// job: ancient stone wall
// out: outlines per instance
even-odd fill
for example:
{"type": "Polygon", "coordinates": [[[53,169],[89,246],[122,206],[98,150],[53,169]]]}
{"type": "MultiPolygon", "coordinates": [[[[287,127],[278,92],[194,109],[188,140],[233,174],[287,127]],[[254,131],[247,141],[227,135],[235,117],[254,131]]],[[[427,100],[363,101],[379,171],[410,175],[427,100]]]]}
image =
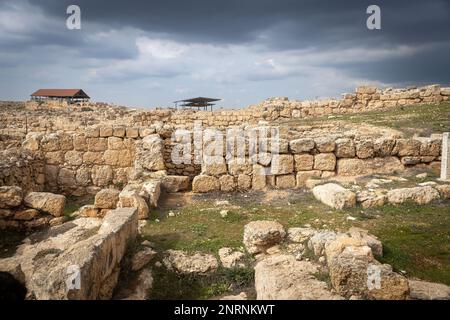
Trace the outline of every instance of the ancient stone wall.
{"type": "Polygon", "coordinates": [[[276,121],[294,118],[298,119],[336,114],[355,113],[373,110],[386,109],[411,105],[439,103],[443,101],[449,101],[450,95],[450,88],[441,88],[438,84],[419,88],[414,87],[403,89],[389,89],[381,90],[375,87],[360,87],[356,89],[355,93],[343,94],[342,99],[327,99],[307,101],[290,100],[286,98],[270,98],[256,105],[252,105],[247,108],[236,110],[199,111],[189,110],[176,110],[172,108],[149,110],[142,110],[126,108],[99,103],[88,103],[77,105],[62,105],[58,108],[55,101],[38,103],[34,102],[21,103],[11,102],[4,102],[0,104],[0,114],[2,118],[0,125],[0,134],[12,134],[25,136],[29,132],[53,133],[59,131],[82,131],[87,127],[94,125],[119,125],[143,127],[153,126],[157,128],[172,127],[183,127],[192,128],[195,121],[199,121],[204,126],[211,126],[222,129],[236,125],[255,124],[261,121],[276,121]]]}
{"type": "Polygon", "coordinates": [[[306,138],[288,141],[283,139],[280,140],[279,154],[272,154],[268,152],[263,152],[246,160],[237,158],[227,162],[224,157],[215,157],[213,164],[203,163],[201,175],[195,177],[192,185],[193,191],[200,192],[245,190],[249,189],[262,190],[269,188],[287,189],[308,187],[308,179],[332,177],[336,175],[343,176],[354,176],[372,174],[394,174],[401,171],[406,167],[418,165],[427,166],[438,171],[440,167],[441,139],[433,138],[401,139],[380,138],[376,139],[341,138],[335,140],[327,137],[319,137],[314,139],[306,138]]]}
{"type": "Polygon", "coordinates": [[[12,148],[10,149],[0,151],[0,186],[16,186],[20,187],[25,191],[39,191],[43,190],[45,181],[44,164],[43,160],[39,155],[20,148],[12,148]]]}
{"type": "Polygon", "coordinates": [[[428,138],[401,139],[387,138],[370,138],[354,136],[323,137],[303,137],[297,133],[290,139],[284,137],[290,134],[283,134],[278,144],[279,154],[272,154],[268,147],[253,150],[258,154],[250,155],[249,142],[247,137],[244,162],[239,158],[227,158],[226,142],[221,154],[215,156],[212,163],[202,162],[194,162],[196,149],[195,142],[190,142],[190,153],[182,163],[174,164],[172,157],[172,151],[177,142],[172,140],[170,132],[157,133],[153,130],[140,129],[133,127],[92,127],[81,133],[61,133],[45,135],[36,133],[29,133],[24,143],[24,148],[42,160],[43,173],[39,177],[39,182],[45,181],[45,190],[73,195],[96,194],[101,188],[115,187],[120,189],[130,181],[157,172],[167,175],[189,176],[194,179],[193,185],[194,189],[209,191],[219,190],[228,191],[239,189],[263,189],[267,187],[287,188],[304,187],[309,178],[329,177],[336,175],[346,176],[379,173],[392,173],[403,170],[405,166],[422,165],[429,165],[436,168],[440,166],[442,138],[438,135],[428,138]],[[202,186],[204,180],[208,186],[202,186]]]}

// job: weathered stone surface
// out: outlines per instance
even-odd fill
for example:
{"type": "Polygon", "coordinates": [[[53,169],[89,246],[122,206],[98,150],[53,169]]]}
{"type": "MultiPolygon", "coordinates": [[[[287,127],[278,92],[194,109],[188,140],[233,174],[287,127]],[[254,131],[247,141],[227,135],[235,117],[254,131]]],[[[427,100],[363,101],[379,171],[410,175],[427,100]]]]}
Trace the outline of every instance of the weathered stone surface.
{"type": "Polygon", "coordinates": [[[220,187],[221,191],[227,192],[231,192],[235,190],[237,186],[237,184],[235,181],[234,177],[230,175],[224,175],[219,178],[220,187]]]}
{"type": "Polygon", "coordinates": [[[117,208],[137,208],[138,216],[140,220],[148,218],[149,212],[149,208],[144,198],[140,196],[137,190],[132,186],[127,186],[120,192],[119,197],[119,201],[117,204],[117,208]]]}
{"type": "Polygon", "coordinates": [[[97,208],[93,205],[86,205],[82,207],[81,207],[78,212],[79,212],[80,216],[84,217],[88,217],[95,218],[100,217],[100,209],[97,208]]]}
{"type": "Polygon", "coordinates": [[[312,155],[306,154],[302,154],[300,155],[294,155],[295,165],[295,170],[298,171],[308,171],[313,169],[314,161],[314,156],[312,155]]]}
{"type": "Polygon", "coordinates": [[[359,141],[356,145],[356,156],[361,159],[371,158],[374,157],[375,153],[374,146],[373,142],[370,140],[362,140],[364,141],[359,141]]]}
{"type": "Polygon", "coordinates": [[[288,174],[293,173],[294,169],[294,159],[292,155],[284,154],[274,154],[272,158],[271,173],[277,175],[288,174]]]}
{"type": "Polygon", "coordinates": [[[29,209],[25,210],[22,210],[18,211],[14,214],[14,218],[15,220],[19,220],[26,221],[31,220],[39,216],[39,211],[35,209],[29,209]]]}
{"type": "Polygon", "coordinates": [[[287,238],[290,242],[299,243],[303,243],[309,240],[316,232],[316,231],[310,228],[307,228],[298,227],[294,228],[289,228],[287,234],[287,238]]]}
{"type": "Polygon", "coordinates": [[[0,208],[11,208],[19,206],[22,203],[23,197],[22,189],[20,187],[12,186],[1,186],[0,189],[0,208]]]}
{"type": "Polygon", "coordinates": [[[332,153],[321,153],[314,156],[314,168],[315,170],[334,171],[336,166],[336,158],[334,154],[332,153]]]}
{"type": "Polygon", "coordinates": [[[115,209],[118,201],[119,201],[119,197],[120,191],[113,189],[104,189],[102,190],[96,194],[95,198],[95,202],[94,204],[96,208],[103,209],[115,209]]]}
{"type": "Polygon", "coordinates": [[[193,273],[201,275],[207,274],[213,272],[217,269],[219,265],[217,260],[214,256],[210,254],[200,253],[189,254],[185,252],[177,250],[167,250],[163,262],[167,269],[176,272],[184,274],[191,274],[193,273]]]}
{"type": "Polygon", "coordinates": [[[374,148],[375,156],[378,157],[386,157],[391,155],[393,151],[394,147],[396,143],[395,139],[381,138],[379,138],[374,141],[374,148]]]}
{"type": "Polygon", "coordinates": [[[226,268],[236,268],[245,267],[245,255],[244,253],[239,251],[235,251],[231,248],[221,248],[218,252],[219,257],[223,267],[226,268]]]}
{"type": "Polygon", "coordinates": [[[270,247],[279,243],[284,239],[286,233],[283,227],[280,223],[273,221],[254,221],[247,224],[244,228],[244,234],[243,241],[244,245],[249,253],[253,254],[257,253],[264,252],[270,247]]]}
{"type": "Polygon", "coordinates": [[[316,199],[333,208],[338,209],[342,209],[347,207],[351,207],[355,206],[356,202],[356,196],[354,192],[348,190],[337,184],[329,183],[330,184],[320,185],[313,188],[313,193],[316,199]]]}
{"type": "Polygon", "coordinates": [[[136,144],[136,154],[135,165],[151,171],[165,170],[165,166],[163,154],[163,148],[164,150],[163,142],[159,135],[155,134],[153,135],[149,135],[142,139],[142,141],[136,144]]]}
{"type": "Polygon", "coordinates": [[[321,138],[316,138],[315,141],[316,148],[319,152],[324,153],[329,153],[334,152],[336,145],[335,140],[331,138],[323,137],[321,138]]]}
{"type": "Polygon", "coordinates": [[[420,154],[421,142],[417,140],[411,139],[397,139],[396,144],[393,151],[396,154],[401,157],[408,156],[419,156],[420,154]]]}
{"type": "Polygon", "coordinates": [[[424,281],[416,280],[408,280],[410,289],[410,296],[412,299],[425,300],[450,300],[450,286],[444,285],[445,284],[433,283],[424,281]]]}
{"type": "Polygon", "coordinates": [[[378,238],[374,236],[369,234],[367,230],[355,227],[351,227],[348,232],[351,237],[356,239],[358,240],[365,245],[369,246],[371,249],[374,256],[374,257],[379,258],[383,256],[383,247],[381,242],[378,238]]]}
{"type": "Polygon", "coordinates": [[[439,185],[435,187],[439,192],[442,198],[446,199],[450,199],[450,185],[439,185]]]}
{"type": "Polygon", "coordinates": [[[397,300],[406,299],[408,295],[409,289],[407,280],[402,276],[393,272],[389,265],[383,265],[375,260],[372,253],[372,249],[368,246],[359,238],[350,237],[346,235],[338,235],[334,240],[328,241],[325,245],[326,258],[329,270],[331,282],[335,290],[340,294],[346,297],[357,296],[373,299],[388,300],[397,300]]]}
{"type": "Polygon", "coordinates": [[[108,186],[111,182],[113,177],[113,171],[111,167],[109,166],[93,166],[91,173],[91,179],[92,181],[95,186],[104,187],[108,186]]]}
{"type": "Polygon", "coordinates": [[[389,174],[395,172],[400,172],[404,170],[404,167],[398,158],[394,157],[387,157],[385,158],[361,159],[354,158],[352,159],[338,159],[337,164],[337,174],[344,176],[352,176],[373,174],[377,173],[380,174],[389,174]]]}
{"type": "Polygon", "coordinates": [[[202,164],[202,170],[201,174],[205,175],[216,176],[220,176],[227,173],[227,166],[223,157],[213,157],[206,162],[204,161],[202,164]]]}
{"type": "Polygon", "coordinates": [[[286,175],[276,176],[276,187],[280,189],[292,189],[296,187],[296,176],[293,174],[288,174],[290,175],[286,175]]]}
{"type": "Polygon", "coordinates": [[[42,192],[30,192],[24,199],[24,204],[28,207],[42,211],[50,214],[56,217],[63,215],[64,208],[66,203],[66,197],[62,195],[55,194],[42,192]]]}
{"type": "Polygon", "coordinates": [[[321,176],[321,171],[317,170],[315,170],[311,171],[297,172],[296,178],[296,182],[297,188],[302,188],[306,187],[306,183],[309,179],[314,178],[320,178],[321,176]]]}
{"type": "Polygon", "coordinates": [[[151,260],[157,253],[156,251],[149,247],[146,247],[142,249],[135,253],[131,261],[131,270],[133,271],[137,271],[141,270],[144,266],[148,264],[151,260]]]}
{"type": "Polygon", "coordinates": [[[160,197],[161,193],[161,182],[157,180],[150,180],[148,181],[147,181],[142,184],[141,195],[143,194],[150,206],[155,207],[159,206],[158,205],[158,201],[160,197]]]}
{"type": "Polygon", "coordinates": [[[237,181],[238,185],[238,189],[241,190],[247,190],[251,188],[251,180],[252,180],[250,176],[243,174],[239,174],[238,177],[237,181]]]}
{"type": "Polygon", "coordinates": [[[253,164],[245,158],[233,158],[235,159],[230,159],[228,162],[228,170],[231,175],[236,176],[243,174],[248,175],[252,174],[252,170],[253,164]]]}
{"type": "Polygon", "coordinates": [[[166,176],[162,178],[162,188],[167,192],[176,192],[185,191],[189,189],[190,182],[189,177],[185,176],[166,176]]]}
{"type": "Polygon", "coordinates": [[[310,152],[315,146],[315,144],[314,140],[305,138],[303,139],[299,139],[290,141],[290,147],[291,151],[295,154],[306,153],[310,152]]]}
{"type": "Polygon", "coordinates": [[[342,299],[341,297],[330,292],[325,282],[319,280],[314,276],[319,270],[315,265],[310,262],[302,261],[296,261],[292,255],[273,255],[259,261],[255,267],[255,287],[258,300],[329,300],[342,299]]]}
{"type": "Polygon", "coordinates": [[[356,151],[354,143],[352,139],[342,138],[336,140],[336,149],[335,151],[336,157],[341,158],[354,158],[356,154],[356,151]]]}
{"type": "Polygon", "coordinates": [[[434,200],[439,199],[440,196],[437,190],[429,186],[423,186],[425,187],[403,188],[391,190],[387,193],[387,198],[389,203],[396,204],[400,204],[408,201],[412,201],[418,204],[425,204],[429,203],[434,200]]]}
{"type": "Polygon", "coordinates": [[[253,190],[265,190],[267,184],[266,171],[264,167],[260,165],[256,164],[254,165],[253,166],[253,172],[251,185],[253,190]]]}
{"type": "Polygon", "coordinates": [[[28,290],[29,296],[39,300],[79,300],[110,299],[118,278],[120,262],[125,252],[127,244],[137,233],[137,215],[135,209],[117,209],[107,214],[103,221],[90,218],[81,218],[50,229],[46,237],[40,242],[22,245],[19,254],[11,258],[0,260],[0,270],[10,269],[15,264],[20,271],[23,280],[28,290]],[[79,271],[81,285],[79,290],[68,287],[67,282],[78,269],[79,271]]]}
{"type": "Polygon", "coordinates": [[[316,232],[309,238],[308,244],[308,248],[313,251],[314,255],[319,257],[324,255],[325,253],[325,248],[327,244],[332,242],[333,241],[337,238],[338,234],[332,231],[325,230],[321,230],[316,232]]]}
{"type": "Polygon", "coordinates": [[[192,191],[198,193],[206,193],[220,190],[220,184],[219,180],[215,177],[210,176],[206,175],[198,175],[200,176],[196,176],[193,180],[192,187],[192,191]]]}

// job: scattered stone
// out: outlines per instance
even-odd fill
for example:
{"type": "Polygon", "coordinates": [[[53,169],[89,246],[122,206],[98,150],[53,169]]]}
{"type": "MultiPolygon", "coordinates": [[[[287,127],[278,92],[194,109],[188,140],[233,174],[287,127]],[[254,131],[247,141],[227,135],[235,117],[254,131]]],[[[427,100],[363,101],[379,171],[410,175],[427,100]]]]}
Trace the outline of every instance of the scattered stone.
{"type": "Polygon", "coordinates": [[[425,300],[450,300],[450,286],[444,285],[445,284],[433,283],[424,281],[416,280],[408,280],[410,289],[410,296],[412,299],[425,300]]]}
{"type": "Polygon", "coordinates": [[[155,256],[157,252],[153,250],[153,249],[149,247],[145,247],[137,252],[136,253],[133,257],[131,263],[131,269],[132,271],[136,271],[140,270],[151,261],[151,259],[155,256]]]}
{"type": "Polygon", "coordinates": [[[27,207],[43,211],[52,215],[56,217],[63,215],[64,208],[66,203],[66,197],[62,195],[55,194],[43,192],[30,192],[24,199],[24,203],[27,207]]]}
{"type": "Polygon", "coordinates": [[[167,269],[176,272],[184,274],[191,274],[193,273],[201,275],[213,272],[218,269],[218,261],[214,256],[210,254],[200,253],[189,254],[185,252],[177,250],[167,250],[163,262],[167,269]]]}
{"type": "Polygon", "coordinates": [[[286,233],[283,227],[280,223],[273,221],[253,221],[244,226],[244,236],[243,241],[244,245],[249,253],[254,254],[259,253],[263,253],[269,248],[281,242],[285,238],[286,233]]]}
{"type": "Polygon", "coordinates": [[[428,174],[425,172],[426,173],[417,174],[416,177],[418,179],[423,179],[427,178],[428,174]]]}
{"type": "Polygon", "coordinates": [[[118,201],[119,201],[119,197],[120,191],[113,189],[104,189],[102,190],[96,194],[95,199],[94,205],[96,208],[103,209],[115,209],[118,201]]]}
{"type": "Polygon", "coordinates": [[[303,243],[307,241],[314,235],[316,231],[310,228],[303,228],[297,227],[299,228],[289,228],[287,234],[287,239],[291,242],[299,243],[303,243]]]}
{"type": "Polygon", "coordinates": [[[356,196],[354,192],[348,190],[337,184],[332,183],[328,183],[328,184],[317,186],[313,188],[313,193],[316,199],[333,208],[338,209],[342,209],[347,207],[351,207],[355,206],[356,202],[356,196]]]}
{"type": "Polygon", "coordinates": [[[80,216],[87,217],[95,218],[100,216],[100,210],[93,205],[85,205],[79,209],[79,212],[80,216]]]}
{"type": "Polygon", "coordinates": [[[442,198],[446,199],[450,199],[450,185],[439,185],[435,187],[439,192],[442,198]]]}
{"type": "Polygon", "coordinates": [[[400,204],[408,201],[412,201],[416,203],[421,205],[430,203],[432,201],[440,198],[439,192],[435,189],[429,186],[423,187],[403,188],[391,190],[387,194],[387,198],[389,203],[396,204],[400,204]]]}
{"type": "Polygon", "coordinates": [[[223,267],[228,268],[241,268],[246,266],[245,263],[245,255],[244,253],[239,251],[235,251],[234,252],[232,248],[221,248],[218,253],[223,267]]]}
{"type": "Polygon", "coordinates": [[[227,210],[222,210],[220,211],[220,215],[222,218],[226,218],[228,216],[228,212],[230,211],[227,210]]]}
{"type": "Polygon", "coordinates": [[[331,300],[342,299],[341,297],[331,292],[327,287],[326,283],[319,280],[313,276],[320,270],[313,264],[306,261],[298,261],[291,255],[272,255],[258,262],[255,268],[255,287],[258,300],[331,300]]]}
{"type": "Polygon", "coordinates": [[[246,293],[244,292],[242,292],[237,295],[230,295],[221,297],[219,300],[247,300],[248,298],[246,293]]]}

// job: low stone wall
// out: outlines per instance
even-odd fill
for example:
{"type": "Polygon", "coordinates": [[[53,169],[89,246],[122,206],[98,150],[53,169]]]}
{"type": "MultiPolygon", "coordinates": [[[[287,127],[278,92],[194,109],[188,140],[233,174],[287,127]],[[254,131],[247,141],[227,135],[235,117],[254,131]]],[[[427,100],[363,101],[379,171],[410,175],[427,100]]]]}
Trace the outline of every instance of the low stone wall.
{"type": "Polygon", "coordinates": [[[276,188],[285,189],[306,187],[307,179],[316,178],[328,178],[336,175],[345,176],[355,176],[379,173],[390,174],[402,171],[406,166],[425,165],[439,170],[440,166],[441,139],[428,138],[406,139],[391,139],[385,138],[360,140],[356,138],[340,138],[336,140],[328,138],[322,138],[312,139],[307,138],[288,141],[280,139],[280,154],[262,153],[250,160],[236,159],[227,162],[224,157],[214,157],[214,163],[202,165],[202,174],[193,178],[193,192],[230,191],[251,189],[260,190],[268,188],[276,188]]]}
{"type": "Polygon", "coordinates": [[[442,88],[439,84],[418,88],[414,87],[403,89],[388,89],[382,90],[375,87],[358,87],[354,93],[343,94],[341,99],[327,99],[306,101],[290,100],[286,97],[270,98],[258,104],[236,110],[229,109],[213,111],[176,110],[172,108],[160,108],[152,110],[136,109],[121,107],[99,103],[89,103],[68,106],[63,104],[58,106],[56,101],[38,103],[34,102],[21,103],[15,102],[0,102],[0,115],[3,119],[0,123],[0,134],[25,136],[29,132],[53,133],[59,131],[75,131],[82,132],[85,128],[95,125],[102,125],[138,127],[146,127],[153,126],[157,130],[167,127],[172,128],[186,127],[191,129],[195,121],[200,121],[202,125],[224,129],[231,126],[247,124],[255,124],[261,121],[273,121],[284,120],[293,118],[297,119],[337,114],[355,113],[373,110],[379,110],[421,104],[434,104],[450,100],[450,88],[442,88]]]}
{"type": "MultiPolygon", "coordinates": [[[[261,154],[249,157],[249,146],[247,137],[246,160],[238,159],[225,160],[226,150],[215,159],[213,164],[195,164],[195,145],[191,141],[191,153],[188,157],[190,163],[173,164],[172,153],[176,141],[172,141],[170,131],[164,132],[164,139],[152,129],[116,127],[89,127],[84,133],[62,133],[46,135],[33,133],[28,135],[23,147],[43,160],[42,164],[45,184],[45,190],[73,195],[96,194],[101,188],[110,187],[121,189],[130,181],[139,179],[160,172],[160,176],[173,175],[194,177],[194,191],[210,191],[217,190],[230,191],[238,189],[262,189],[267,187],[290,188],[305,186],[305,181],[312,177],[348,176],[378,173],[390,173],[403,170],[405,166],[424,165],[439,166],[442,141],[441,137],[405,139],[381,138],[372,139],[354,136],[302,138],[291,140],[280,138],[279,143],[279,154],[271,154],[269,150],[261,150],[261,154]],[[209,187],[198,187],[205,180],[209,187]]],[[[39,178],[42,185],[42,174],[39,178]]]]}

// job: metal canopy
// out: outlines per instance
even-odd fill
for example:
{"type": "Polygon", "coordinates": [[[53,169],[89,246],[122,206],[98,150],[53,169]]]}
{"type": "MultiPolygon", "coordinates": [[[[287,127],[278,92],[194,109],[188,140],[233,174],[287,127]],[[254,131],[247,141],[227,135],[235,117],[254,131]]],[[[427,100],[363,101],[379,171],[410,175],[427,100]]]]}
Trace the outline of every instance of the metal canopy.
{"type": "Polygon", "coordinates": [[[196,97],[198,98],[194,98],[176,101],[174,102],[176,107],[180,106],[184,108],[196,108],[198,109],[203,108],[204,110],[208,110],[208,107],[211,107],[211,112],[215,104],[211,102],[216,102],[221,100],[221,99],[202,97],[196,97]]]}

